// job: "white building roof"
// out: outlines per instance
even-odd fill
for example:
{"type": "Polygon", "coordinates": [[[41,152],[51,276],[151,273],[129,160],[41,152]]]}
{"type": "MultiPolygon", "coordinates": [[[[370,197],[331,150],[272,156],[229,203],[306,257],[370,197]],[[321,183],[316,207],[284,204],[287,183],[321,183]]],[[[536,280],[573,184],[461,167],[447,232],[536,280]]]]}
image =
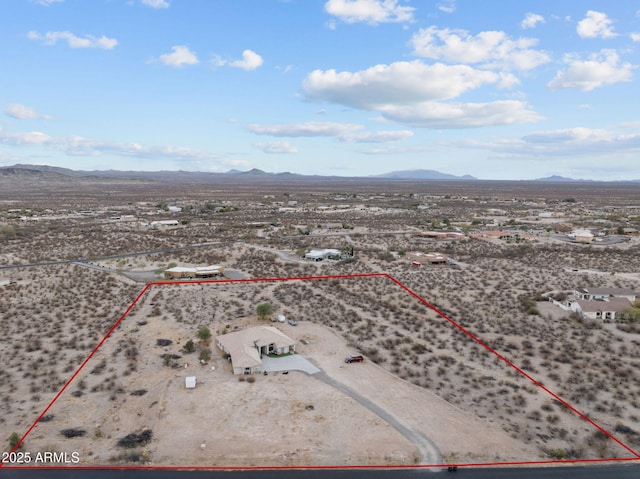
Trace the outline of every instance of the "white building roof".
{"type": "Polygon", "coordinates": [[[189,389],[197,387],[196,386],[196,377],[194,376],[189,376],[185,378],[185,387],[189,389]]]}
{"type": "Polygon", "coordinates": [[[212,266],[200,267],[175,267],[167,269],[166,272],[175,273],[201,273],[199,274],[216,273],[221,270],[221,265],[210,265],[212,266]]]}
{"type": "Polygon", "coordinates": [[[305,254],[305,257],[314,259],[327,257],[328,256],[337,256],[341,255],[341,251],[337,249],[312,249],[311,251],[305,254]]]}

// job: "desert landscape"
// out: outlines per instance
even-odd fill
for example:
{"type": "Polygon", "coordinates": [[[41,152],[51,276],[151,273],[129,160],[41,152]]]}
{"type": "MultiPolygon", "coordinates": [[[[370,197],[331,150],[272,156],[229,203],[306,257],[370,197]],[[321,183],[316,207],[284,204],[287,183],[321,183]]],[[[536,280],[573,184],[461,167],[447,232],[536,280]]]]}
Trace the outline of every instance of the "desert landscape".
{"type": "Polygon", "coordinates": [[[146,292],[20,444],[24,451],[80,451],[81,464],[220,465],[375,465],[564,460],[633,457],[640,444],[640,327],[637,301],[608,318],[593,318],[567,305],[576,290],[592,288],[640,291],[640,210],[636,184],[357,180],[313,181],[247,177],[197,182],[146,178],[70,178],[48,172],[13,171],[0,176],[0,318],[3,331],[0,430],[6,449],[23,436],[149,282],[146,292]],[[322,371],[317,375],[294,370],[237,376],[213,339],[218,335],[261,324],[275,325],[296,342],[296,352],[322,371]],[[204,266],[223,265],[225,279],[344,277],[287,281],[172,284],[189,280],[164,280],[166,269],[204,266]],[[305,257],[313,249],[338,249],[342,258],[316,261],[305,257]],[[555,398],[472,338],[470,334],[554,393],[555,398]],[[297,326],[269,321],[279,314],[297,320],[297,326]],[[269,317],[259,317],[256,307],[267,302],[273,309],[269,317]],[[185,376],[197,376],[197,388],[185,390],[185,376]],[[345,356],[363,354],[364,363],[346,364],[345,356]],[[422,303],[412,291],[466,331],[422,303]],[[601,430],[562,403],[568,402],[601,430]],[[588,231],[591,237],[581,241],[578,231],[588,231]]]}

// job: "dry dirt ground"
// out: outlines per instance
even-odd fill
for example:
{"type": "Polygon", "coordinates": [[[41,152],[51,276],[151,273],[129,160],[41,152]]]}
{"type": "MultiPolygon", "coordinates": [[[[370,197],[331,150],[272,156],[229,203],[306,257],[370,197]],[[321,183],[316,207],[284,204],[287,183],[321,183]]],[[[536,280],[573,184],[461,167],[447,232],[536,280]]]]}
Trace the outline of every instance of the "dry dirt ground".
{"type": "MultiPolygon", "coordinates": [[[[212,359],[206,366],[198,363],[196,356],[183,354],[178,347],[194,336],[192,327],[178,321],[176,315],[150,316],[153,307],[165,301],[157,297],[135,310],[111,336],[67,390],[48,412],[54,418],[38,425],[28,438],[29,447],[38,450],[80,450],[83,464],[142,461],[158,465],[324,465],[409,464],[418,462],[418,453],[413,445],[388,424],[351,398],[314,377],[301,372],[260,374],[252,384],[231,374],[230,366],[214,346],[212,359]],[[129,450],[115,446],[119,438],[150,429],[154,436],[148,444],[129,450]],[[119,374],[130,350],[136,344],[137,370],[126,376],[119,374]],[[85,437],[64,439],[59,431],[74,427],[85,431],[85,437]],[[166,353],[181,355],[174,368],[165,366],[161,356],[166,353]],[[200,382],[195,390],[185,390],[184,377],[194,374],[200,382]],[[174,343],[167,347],[157,346],[156,339],[169,339],[174,343]],[[143,396],[131,396],[132,391],[146,390],[143,396]],[[73,397],[72,391],[85,391],[80,397],[73,397]]],[[[357,351],[330,328],[311,322],[309,318],[300,318],[299,326],[279,325],[282,330],[296,340],[297,350],[329,375],[372,401],[402,423],[432,438],[447,460],[488,462],[537,458],[536,450],[519,443],[495,426],[453,406],[427,390],[398,378],[372,362],[345,365],[344,357],[357,351]]],[[[190,296],[233,295],[232,286],[223,291],[215,285],[182,287],[190,296]]],[[[253,316],[233,320],[233,328],[241,328],[262,322],[253,316]]],[[[209,324],[216,331],[228,330],[221,318],[209,324]]],[[[152,297],[162,291],[158,286],[147,293],[152,297]]]]}
{"type": "MultiPolygon", "coordinates": [[[[127,184],[107,196],[92,184],[70,188],[19,188],[10,182],[0,198],[0,212],[8,226],[0,225],[0,266],[88,257],[114,271],[160,271],[173,261],[183,265],[219,264],[253,278],[385,272],[396,278],[631,447],[640,449],[640,329],[638,325],[610,324],[582,320],[535,301],[542,293],[586,287],[625,287],[640,292],[640,236],[629,236],[626,243],[604,247],[555,241],[552,235],[578,226],[612,232],[621,227],[640,226],[637,185],[531,185],[396,183],[290,186],[230,188],[148,184],[142,189],[127,184]],[[414,237],[419,230],[448,229],[506,229],[527,234],[523,241],[431,241],[414,237]],[[312,264],[286,259],[314,247],[339,247],[352,244],[357,256],[351,261],[312,264]],[[412,268],[401,254],[416,251],[440,251],[455,259],[459,266],[412,268]],[[112,222],[110,210],[147,220],[178,218],[181,226],[166,230],[141,227],[137,222],[112,222]],[[39,214],[43,220],[23,223],[7,213],[14,208],[39,214]],[[185,207],[181,214],[160,213],[155,205],[163,201],[185,207]],[[541,212],[554,212],[554,223],[536,222],[541,212]],[[105,256],[166,249],[158,253],[111,258],[105,256]],[[294,198],[301,207],[279,210],[294,198]],[[94,209],[94,214],[84,217],[72,211],[94,209]],[[218,241],[216,245],[193,248],[188,245],[218,241]],[[57,215],[44,217],[49,207],[57,215]]],[[[218,357],[205,368],[179,349],[204,324],[217,334],[249,324],[258,303],[269,301],[277,311],[301,321],[295,335],[317,326],[299,350],[341,381],[377,401],[404,424],[415,425],[436,443],[448,462],[629,457],[632,453],[606,437],[462,333],[387,280],[267,284],[245,289],[221,285],[212,296],[203,287],[153,288],[74,382],[25,442],[25,449],[78,447],[86,463],[175,463],[179,444],[191,441],[182,453],[196,461],[203,455],[221,463],[255,459],[285,464],[309,462],[389,463],[415,460],[416,449],[370,411],[315,379],[299,374],[258,376],[253,384],[236,380],[218,357]],[[258,445],[272,444],[259,459],[240,450],[219,456],[214,442],[231,449],[233,442],[217,438],[215,431],[228,428],[230,437],[263,437],[258,445]],[[131,449],[116,447],[117,440],[148,427],[153,435],[147,445],[131,449]],[[183,376],[190,370],[206,381],[195,390],[183,390],[183,376]],[[188,435],[180,420],[185,414],[215,422],[194,421],[197,434],[188,435]],[[181,355],[173,362],[189,362],[187,370],[164,366],[162,354],[181,355]],[[344,366],[342,356],[357,351],[365,355],[366,363],[344,366]],[[367,430],[349,429],[340,436],[344,417],[355,417],[367,430]],[[341,448],[333,457],[321,455],[335,446],[336,437],[343,437],[354,449],[341,448]],[[313,336],[336,335],[318,356],[313,336]],[[62,429],[83,428],[86,436],[66,440],[59,434],[62,429]],[[274,434],[261,428],[267,414],[279,425],[274,434]],[[473,439],[478,430],[493,431],[495,442],[473,439]],[[304,445],[296,439],[307,427],[313,440],[304,445]],[[247,424],[245,417],[255,419],[250,427],[240,431],[231,424],[247,424]],[[175,341],[167,348],[156,346],[159,337],[175,341]],[[450,412],[433,417],[441,404],[450,412]],[[296,435],[291,435],[290,424],[297,424],[296,435]],[[418,418],[407,414],[426,409],[418,418]],[[452,429],[437,421],[457,423],[452,429]],[[336,362],[328,353],[337,347],[336,362]],[[144,396],[130,394],[146,388],[144,396]]],[[[120,274],[63,264],[1,271],[0,279],[18,282],[0,288],[0,363],[0,441],[27,429],[144,286],[120,274]]]]}

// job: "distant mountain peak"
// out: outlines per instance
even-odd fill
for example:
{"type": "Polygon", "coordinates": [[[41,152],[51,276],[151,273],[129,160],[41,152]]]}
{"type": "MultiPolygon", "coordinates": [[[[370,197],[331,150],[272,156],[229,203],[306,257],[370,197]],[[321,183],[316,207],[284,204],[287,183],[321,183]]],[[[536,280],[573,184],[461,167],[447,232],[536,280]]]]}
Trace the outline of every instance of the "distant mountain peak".
{"type": "Polygon", "coordinates": [[[414,170],[406,170],[394,171],[379,175],[373,175],[372,177],[380,178],[399,179],[420,179],[443,180],[477,180],[477,178],[469,175],[459,176],[443,173],[435,170],[421,169],[416,169],[414,170]]]}
{"type": "Polygon", "coordinates": [[[533,181],[550,182],[570,182],[577,181],[577,180],[570,178],[557,175],[552,175],[552,176],[541,178],[535,180],[533,181]]]}

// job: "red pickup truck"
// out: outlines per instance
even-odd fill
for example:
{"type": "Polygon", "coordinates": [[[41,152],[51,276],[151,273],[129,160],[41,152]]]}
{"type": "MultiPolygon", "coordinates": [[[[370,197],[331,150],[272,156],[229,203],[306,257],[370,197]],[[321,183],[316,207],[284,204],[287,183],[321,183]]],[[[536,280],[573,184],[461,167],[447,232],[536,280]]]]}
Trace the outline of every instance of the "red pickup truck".
{"type": "Polygon", "coordinates": [[[345,363],[361,362],[364,361],[364,357],[360,355],[352,355],[345,358],[345,363]]]}

